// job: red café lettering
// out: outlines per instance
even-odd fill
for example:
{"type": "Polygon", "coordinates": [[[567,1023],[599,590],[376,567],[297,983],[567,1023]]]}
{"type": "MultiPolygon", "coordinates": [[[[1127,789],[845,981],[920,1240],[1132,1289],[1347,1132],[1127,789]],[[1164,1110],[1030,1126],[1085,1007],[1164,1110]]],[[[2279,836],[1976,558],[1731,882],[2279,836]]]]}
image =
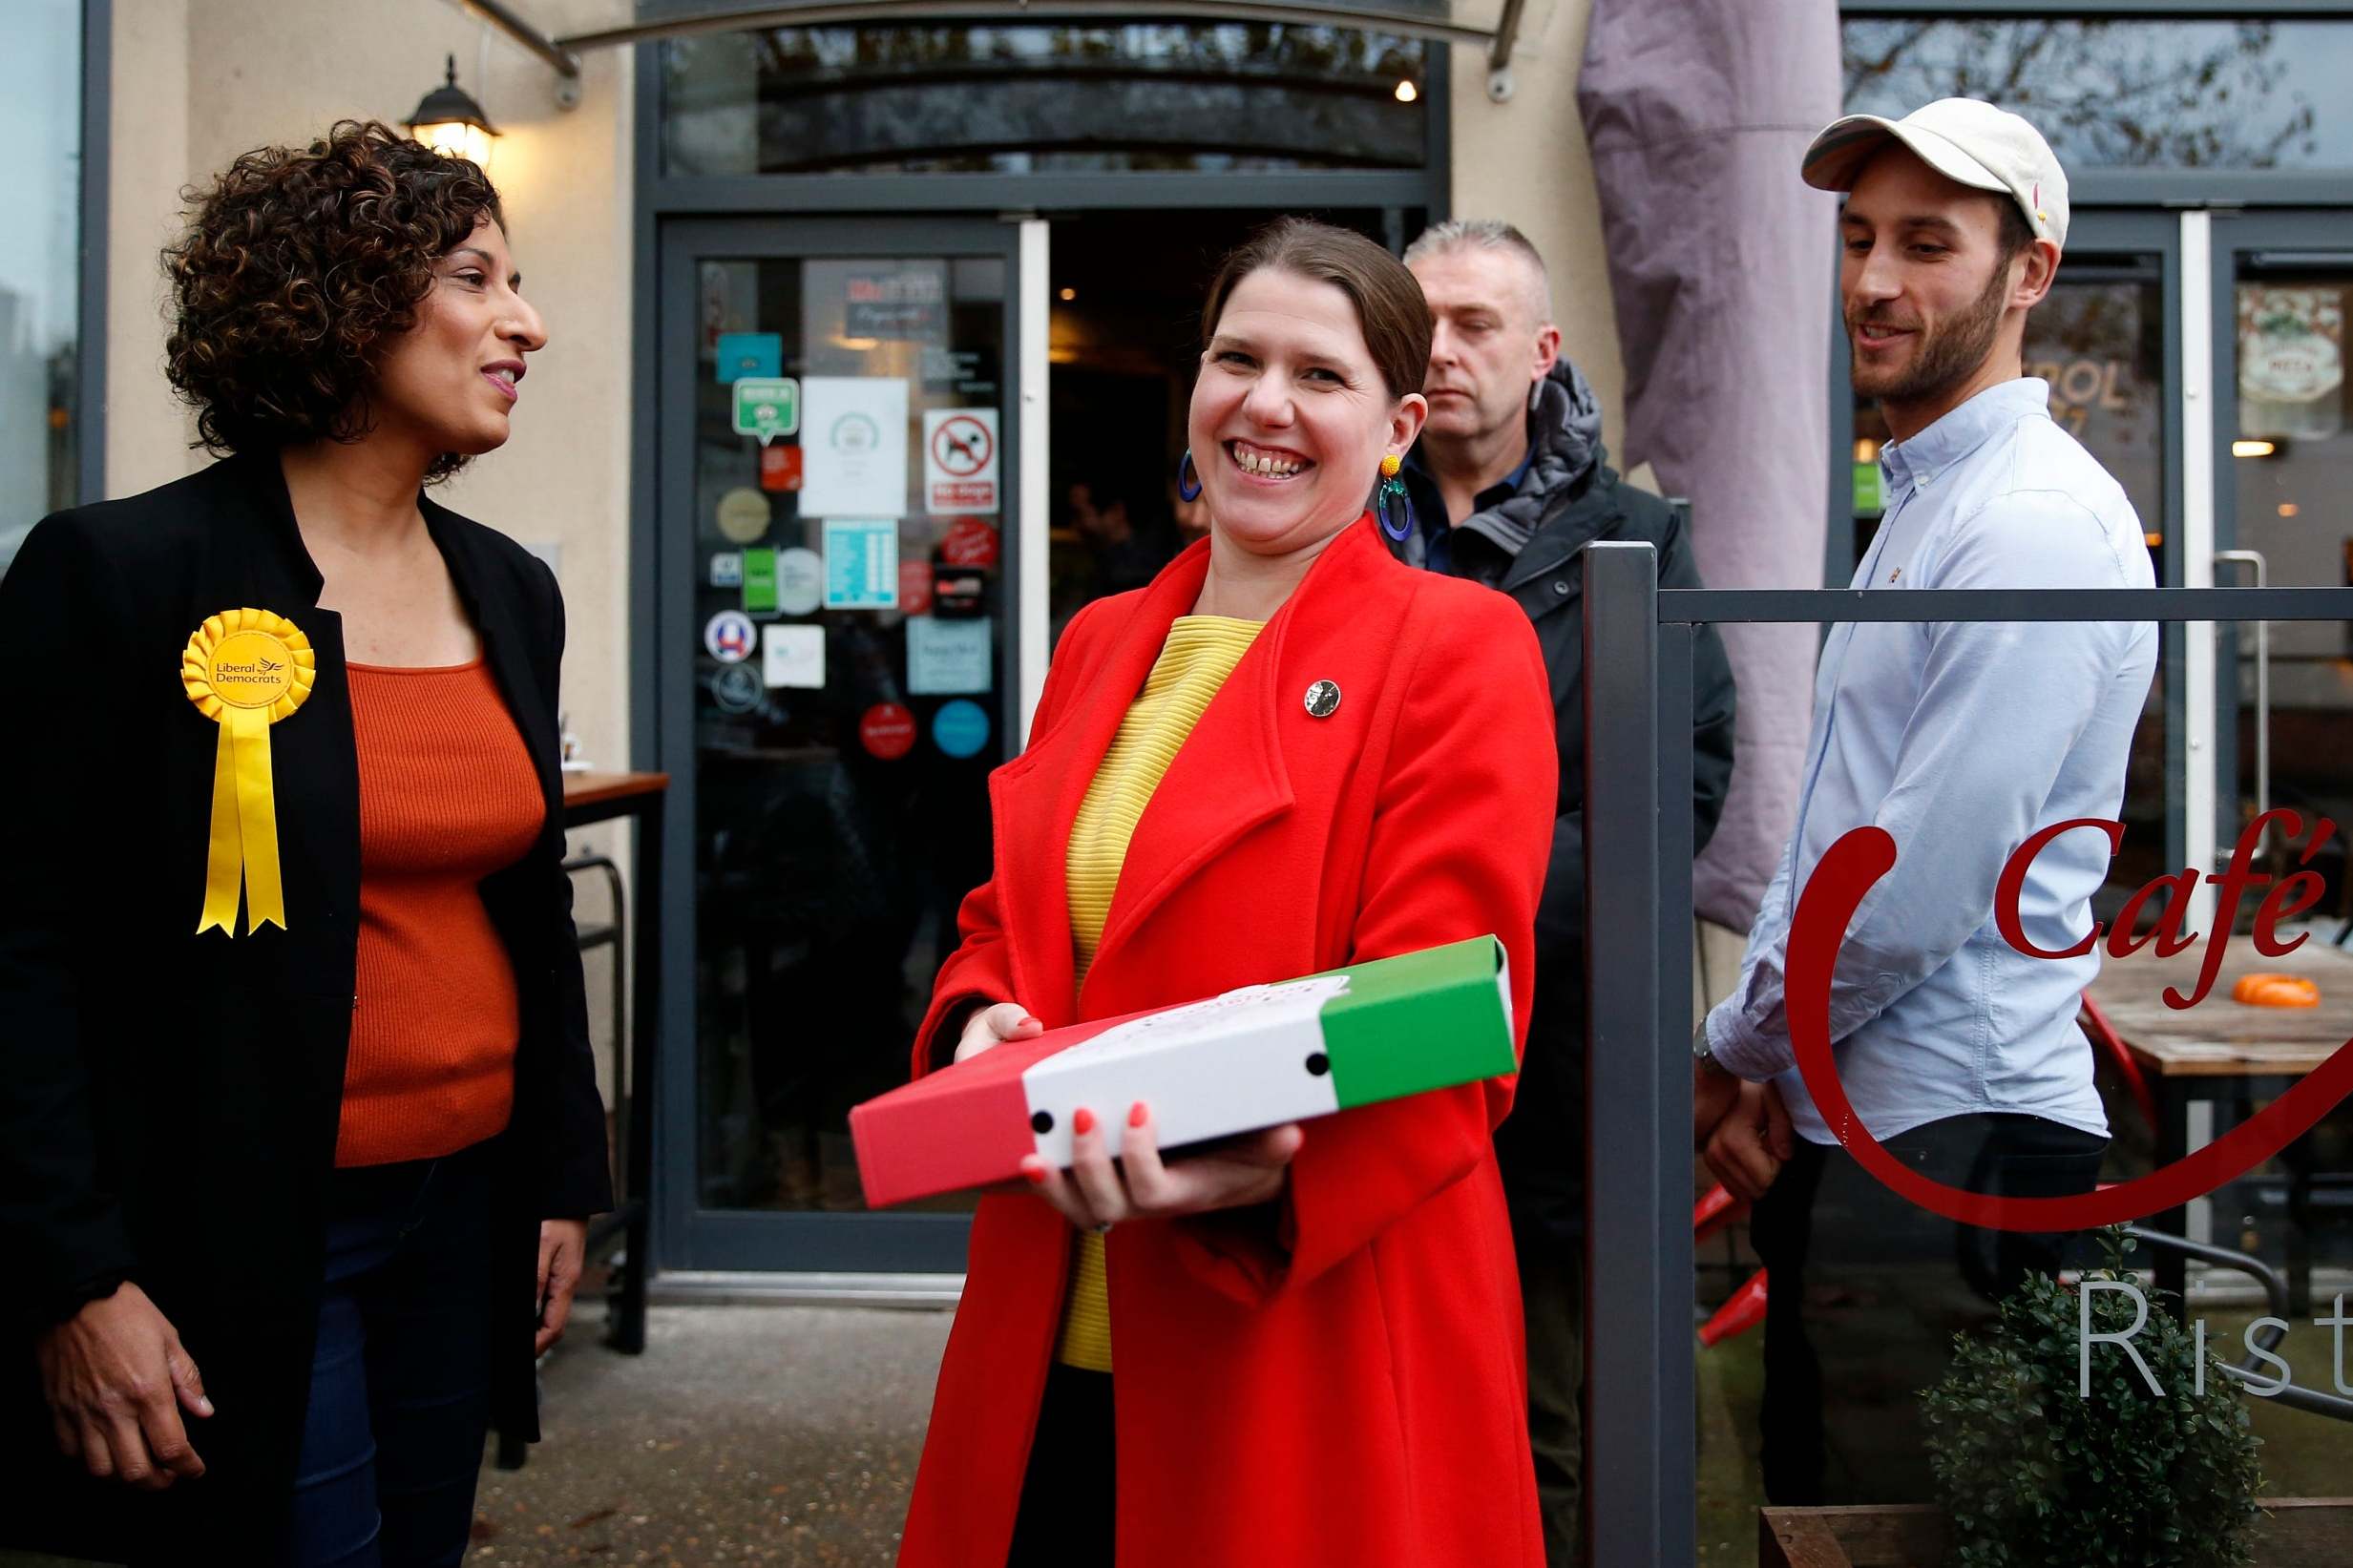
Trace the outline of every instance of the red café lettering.
{"type": "MultiPolygon", "coordinates": [[[[2188,950],[2201,938],[2185,929],[2190,900],[2200,880],[2195,868],[2186,868],[2146,883],[2127,899],[2111,927],[2099,923],[2068,949],[2048,950],[2034,945],[2025,932],[2018,904],[2028,869],[2045,847],[2068,831],[2090,828],[2105,833],[2111,856],[2121,848],[2126,826],[2111,819],[2079,818],[2049,825],[2028,837],[2009,858],[1997,883],[1994,911],[1998,930],[2011,948],[2029,956],[2061,960],[2089,954],[2106,932],[2106,952],[2121,959],[2155,943],[2158,956],[2171,957],[2188,950]],[[2153,900],[2170,894],[2153,929],[2144,936],[2133,934],[2153,900]]],[[[2280,880],[2254,869],[2252,862],[2270,824],[2277,821],[2290,842],[2305,829],[2301,814],[2281,806],[2260,813],[2244,830],[2225,869],[2204,875],[2217,890],[2215,916],[2195,992],[2185,997],[2172,985],[2162,994],[2169,1007],[2185,1011],[2202,1001],[2212,989],[2233,932],[2240,898],[2250,891],[2268,888],[2254,917],[2252,936],[2258,951],[2268,957],[2285,956],[2303,944],[2309,931],[2282,943],[2276,930],[2279,921],[2297,918],[2321,901],[2325,887],[2319,873],[2301,868],[2280,880]]],[[[2325,817],[2316,819],[2312,835],[2298,858],[2304,868],[2337,829],[2325,817]]]]}

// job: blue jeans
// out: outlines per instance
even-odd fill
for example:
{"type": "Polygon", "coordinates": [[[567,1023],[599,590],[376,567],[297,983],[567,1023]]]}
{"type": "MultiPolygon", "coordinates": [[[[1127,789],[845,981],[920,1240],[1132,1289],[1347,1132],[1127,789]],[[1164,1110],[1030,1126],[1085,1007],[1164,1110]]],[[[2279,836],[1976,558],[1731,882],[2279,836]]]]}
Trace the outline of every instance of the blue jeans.
{"type": "Polygon", "coordinates": [[[480,1144],[446,1158],[336,1171],[329,1203],[324,1291],[293,1502],[289,1568],[452,1568],[465,1557],[489,1419],[492,1305],[489,1144],[480,1144]]]}

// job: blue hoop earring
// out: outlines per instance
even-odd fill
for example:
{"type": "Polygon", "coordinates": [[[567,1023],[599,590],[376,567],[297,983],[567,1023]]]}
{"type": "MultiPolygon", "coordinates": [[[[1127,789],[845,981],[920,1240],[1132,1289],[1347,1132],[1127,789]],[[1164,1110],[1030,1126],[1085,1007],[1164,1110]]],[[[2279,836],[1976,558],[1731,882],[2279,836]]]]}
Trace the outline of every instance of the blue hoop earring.
{"type": "Polygon", "coordinates": [[[1188,503],[1198,499],[1203,490],[1189,448],[1181,458],[1177,472],[1177,481],[1180,497],[1188,503]]]}
{"type": "Polygon", "coordinates": [[[1417,523],[1409,493],[1397,471],[1401,465],[1397,458],[1393,455],[1384,458],[1381,466],[1382,477],[1376,491],[1375,509],[1384,534],[1393,542],[1403,543],[1415,531],[1417,523]]]}

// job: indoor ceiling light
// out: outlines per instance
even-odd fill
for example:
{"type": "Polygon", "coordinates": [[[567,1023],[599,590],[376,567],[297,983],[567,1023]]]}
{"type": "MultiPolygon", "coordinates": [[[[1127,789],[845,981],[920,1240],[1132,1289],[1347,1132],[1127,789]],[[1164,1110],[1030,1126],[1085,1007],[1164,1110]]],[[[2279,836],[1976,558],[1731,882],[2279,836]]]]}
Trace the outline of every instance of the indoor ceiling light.
{"type": "Polygon", "coordinates": [[[408,121],[413,138],[444,156],[463,157],[486,169],[497,133],[477,102],[455,84],[453,54],[447,56],[445,84],[426,94],[408,121]]]}
{"type": "Polygon", "coordinates": [[[1411,79],[1399,79],[1394,91],[1395,98],[1401,103],[1413,103],[1418,98],[1418,90],[1411,79]]]}
{"type": "Polygon", "coordinates": [[[2259,439],[2238,439],[2232,442],[2232,454],[2238,458],[2260,458],[2273,456],[2277,449],[2275,442],[2259,439]]]}

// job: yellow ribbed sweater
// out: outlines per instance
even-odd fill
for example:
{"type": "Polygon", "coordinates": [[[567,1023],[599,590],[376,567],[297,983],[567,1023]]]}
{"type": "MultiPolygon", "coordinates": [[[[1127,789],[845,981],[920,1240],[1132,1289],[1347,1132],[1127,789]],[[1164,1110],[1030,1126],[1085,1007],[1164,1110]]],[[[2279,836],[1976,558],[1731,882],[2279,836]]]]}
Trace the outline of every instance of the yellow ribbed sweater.
{"type": "MultiPolygon", "coordinates": [[[[1076,984],[1082,987],[1098,948],[1132,834],[1158,784],[1206,709],[1261,629],[1261,622],[1190,615],[1176,619],[1142,691],[1127,711],[1075,818],[1066,854],[1069,915],[1074,937],[1076,984]]],[[[1056,1357],[1066,1365],[1107,1373],[1112,1368],[1104,1252],[1102,1236],[1084,1231],[1079,1237],[1056,1357]]],[[[1125,1115],[1126,1107],[1092,1107],[1098,1117],[1125,1115]]]]}

